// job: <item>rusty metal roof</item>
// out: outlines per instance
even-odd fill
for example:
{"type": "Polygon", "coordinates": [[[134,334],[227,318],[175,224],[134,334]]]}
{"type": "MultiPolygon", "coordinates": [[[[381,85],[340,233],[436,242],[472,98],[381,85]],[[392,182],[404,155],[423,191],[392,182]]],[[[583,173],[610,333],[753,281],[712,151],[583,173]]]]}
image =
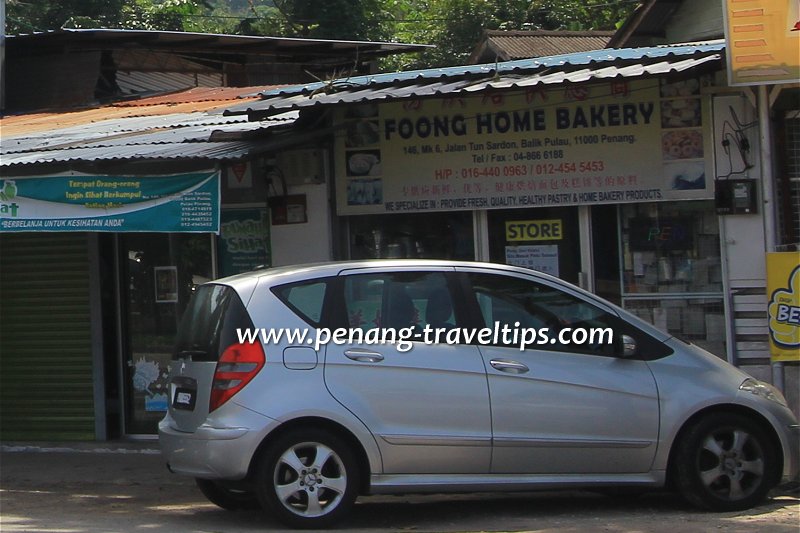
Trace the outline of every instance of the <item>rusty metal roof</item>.
{"type": "Polygon", "coordinates": [[[473,63],[492,61],[504,61],[575,53],[596,50],[604,48],[613,35],[614,31],[549,31],[545,30],[529,31],[514,31],[486,30],[481,40],[471,55],[468,62],[473,63]]]}
{"type": "Polygon", "coordinates": [[[527,88],[542,84],[582,83],[598,79],[628,78],[688,71],[702,66],[719,68],[723,63],[724,41],[707,43],[627,49],[608,49],[489,64],[463,66],[353,77],[332,82],[290,86],[263,92],[261,101],[250,101],[230,107],[224,113],[228,115],[246,115],[253,121],[275,114],[315,106],[407,99],[486,92],[501,89],[527,88]]]}
{"type": "MultiPolygon", "coordinates": [[[[86,109],[52,112],[45,112],[10,115],[0,118],[0,133],[3,139],[9,136],[17,136],[42,132],[51,132],[58,129],[97,123],[105,121],[142,117],[161,117],[165,125],[171,124],[169,115],[183,115],[195,121],[235,104],[258,99],[256,93],[264,87],[246,87],[242,88],[197,88],[148,97],[117,102],[108,105],[86,109]]],[[[123,122],[118,127],[125,123],[130,126],[135,125],[135,121],[123,122]]],[[[214,121],[221,120],[215,117],[214,121]]]]}
{"type": "Polygon", "coordinates": [[[129,99],[112,104],[117,107],[144,107],[158,105],[174,105],[186,103],[211,102],[226,102],[246,98],[256,98],[261,92],[278,88],[285,85],[256,86],[248,87],[195,87],[190,89],[173,92],[166,94],[129,99]]]}
{"type": "Polygon", "coordinates": [[[248,122],[245,117],[224,116],[220,110],[234,103],[256,99],[252,95],[256,87],[234,88],[195,89],[113,104],[91,109],[63,113],[39,113],[0,117],[0,166],[91,161],[222,159],[239,159],[266,146],[263,134],[276,131],[291,124],[298,115],[294,112],[257,122],[248,122]],[[232,139],[221,142],[218,137],[232,139]]]}

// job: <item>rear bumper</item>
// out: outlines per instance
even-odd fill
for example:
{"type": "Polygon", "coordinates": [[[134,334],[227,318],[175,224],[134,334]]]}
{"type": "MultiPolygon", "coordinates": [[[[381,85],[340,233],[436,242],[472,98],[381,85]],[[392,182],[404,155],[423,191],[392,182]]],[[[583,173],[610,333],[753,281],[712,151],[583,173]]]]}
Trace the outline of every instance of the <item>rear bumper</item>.
{"type": "Polygon", "coordinates": [[[259,416],[261,424],[256,427],[213,427],[207,424],[200,425],[192,434],[175,429],[172,419],[167,415],[159,424],[159,442],[162,454],[171,472],[200,478],[211,479],[240,480],[246,477],[254,454],[267,432],[270,420],[259,416]]]}

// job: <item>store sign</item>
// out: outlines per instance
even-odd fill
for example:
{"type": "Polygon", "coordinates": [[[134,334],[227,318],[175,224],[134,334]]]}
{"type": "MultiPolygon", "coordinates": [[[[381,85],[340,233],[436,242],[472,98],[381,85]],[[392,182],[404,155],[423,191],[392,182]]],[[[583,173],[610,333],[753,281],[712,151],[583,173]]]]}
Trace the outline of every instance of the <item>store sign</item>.
{"type": "Polygon", "coordinates": [[[767,287],[769,298],[768,310],[769,318],[770,350],[773,361],[800,361],[800,254],[797,252],[767,253],[767,287]]]}
{"type": "Polygon", "coordinates": [[[352,106],[340,114],[339,119],[344,122],[344,134],[337,137],[337,194],[339,215],[355,214],[602,204],[714,197],[704,156],[711,152],[706,127],[709,123],[706,100],[700,96],[701,80],[692,79],[672,84],[651,80],[622,81],[546,90],[538,87],[521,92],[352,106]]]}
{"type": "Polygon", "coordinates": [[[51,232],[60,231],[123,232],[175,232],[194,233],[219,232],[220,179],[218,170],[202,172],[163,176],[66,175],[17,178],[0,180],[0,232],[51,232]]]}
{"type": "Polygon", "coordinates": [[[563,237],[563,231],[562,220],[558,219],[542,220],[510,221],[506,221],[506,241],[510,242],[517,241],[530,241],[561,240],[563,237]]]}
{"type": "Polygon", "coordinates": [[[266,208],[249,208],[245,209],[223,209],[221,216],[221,231],[218,241],[218,252],[220,275],[223,277],[249,271],[261,266],[268,266],[270,262],[270,227],[266,208]]]}
{"type": "Polygon", "coordinates": [[[724,0],[726,51],[728,63],[728,78],[731,85],[756,85],[768,83],[796,83],[800,75],[800,3],[796,0],[724,0]]]}

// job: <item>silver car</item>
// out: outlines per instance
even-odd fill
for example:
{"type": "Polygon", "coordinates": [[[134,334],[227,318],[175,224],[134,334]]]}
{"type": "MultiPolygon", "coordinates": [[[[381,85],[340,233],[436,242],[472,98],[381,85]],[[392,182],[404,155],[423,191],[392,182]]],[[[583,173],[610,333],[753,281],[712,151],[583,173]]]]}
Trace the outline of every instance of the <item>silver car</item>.
{"type": "Polygon", "coordinates": [[[541,273],[504,265],[442,261],[366,261],[274,268],[226,278],[199,287],[181,322],[171,372],[170,408],[159,429],[162,452],[171,471],[194,477],[207,499],[227,509],[260,506],[293,528],[326,527],[345,516],[359,494],[525,490],[586,487],[674,487],[691,503],[710,510],[737,510],[754,506],[781,480],[793,479],[798,473],[798,425],[780,392],[697,347],[658,330],[621,309],[578,288],[541,273]]]}

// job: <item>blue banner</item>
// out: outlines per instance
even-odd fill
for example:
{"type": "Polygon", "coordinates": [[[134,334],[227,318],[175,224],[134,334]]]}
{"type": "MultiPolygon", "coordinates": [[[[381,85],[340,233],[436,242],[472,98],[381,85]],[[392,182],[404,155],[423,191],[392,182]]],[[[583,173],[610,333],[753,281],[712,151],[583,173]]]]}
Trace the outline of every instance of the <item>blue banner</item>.
{"type": "Polygon", "coordinates": [[[220,174],[217,170],[174,175],[142,176],[77,175],[0,179],[0,232],[32,232],[36,231],[149,232],[219,233],[220,214],[220,174]]]}

